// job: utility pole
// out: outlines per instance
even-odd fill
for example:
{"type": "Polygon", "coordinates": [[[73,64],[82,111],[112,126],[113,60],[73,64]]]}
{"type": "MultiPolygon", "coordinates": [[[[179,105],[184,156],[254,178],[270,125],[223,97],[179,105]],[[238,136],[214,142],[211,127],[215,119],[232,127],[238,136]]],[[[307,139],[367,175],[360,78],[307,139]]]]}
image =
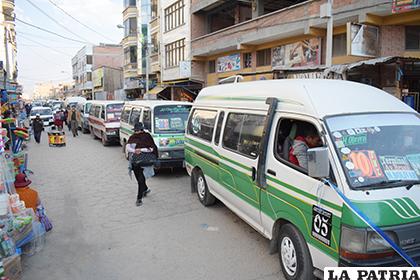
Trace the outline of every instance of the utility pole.
{"type": "Polygon", "coordinates": [[[333,0],[328,0],[327,4],[326,5],[325,17],[329,18],[328,19],[327,26],[327,33],[326,58],[326,64],[327,68],[332,66],[332,61],[333,41],[333,0]]]}

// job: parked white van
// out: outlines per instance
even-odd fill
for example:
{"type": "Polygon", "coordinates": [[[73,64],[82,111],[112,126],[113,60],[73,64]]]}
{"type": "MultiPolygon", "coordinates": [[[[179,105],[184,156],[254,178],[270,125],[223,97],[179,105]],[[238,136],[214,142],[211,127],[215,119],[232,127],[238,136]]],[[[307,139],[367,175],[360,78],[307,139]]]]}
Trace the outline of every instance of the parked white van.
{"type": "Polygon", "coordinates": [[[79,110],[81,117],[81,123],[79,123],[79,127],[82,131],[84,133],[89,133],[89,114],[92,103],[92,101],[87,101],[85,102],[79,103],[77,107],[77,110],[79,110]]]}
{"type": "Polygon", "coordinates": [[[192,190],[197,191],[200,202],[206,206],[213,204],[217,198],[270,241],[272,252],[278,251],[282,270],[287,279],[311,279],[314,273],[322,278],[322,272],[325,267],[344,266],[410,266],[390,244],[395,245],[416,263],[420,262],[420,115],[395,97],[379,89],[358,83],[333,80],[274,80],[238,83],[209,87],[202,90],[193,105],[187,128],[185,149],[187,170],[191,177],[192,190]],[[384,231],[390,241],[386,241],[372,229],[375,225],[384,231]],[[358,216],[360,212],[367,216],[371,223],[358,216]]]}
{"type": "Polygon", "coordinates": [[[92,101],[91,106],[89,111],[89,115],[88,119],[90,134],[95,138],[100,138],[104,146],[105,146],[113,142],[119,143],[119,139],[120,119],[124,101],[92,101]]]}
{"type": "Polygon", "coordinates": [[[137,101],[126,102],[124,106],[121,118],[120,133],[120,142],[123,147],[123,152],[128,156],[125,147],[129,137],[133,134],[134,124],[140,121],[151,134],[159,150],[158,159],[154,166],[157,168],[163,168],[184,167],[184,152],[185,130],[187,121],[192,104],[187,102],[152,100],[143,100],[137,101]]]}

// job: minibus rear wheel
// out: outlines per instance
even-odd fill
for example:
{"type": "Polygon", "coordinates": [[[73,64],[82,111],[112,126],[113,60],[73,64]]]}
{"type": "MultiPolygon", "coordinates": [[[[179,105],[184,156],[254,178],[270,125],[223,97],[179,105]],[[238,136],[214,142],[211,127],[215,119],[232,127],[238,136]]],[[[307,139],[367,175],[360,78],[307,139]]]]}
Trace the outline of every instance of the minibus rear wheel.
{"type": "Polygon", "coordinates": [[[199,200],[205,207],[213,205],[216,201],[216,198],[209,192],[207,184],[204,175],[201,170],[197,170],[195,173],[194,179],[195,183],[195,186],[199,200]]]}
{"type": "Polygon", "coordinates": [[[291,224],[286,224],[281,227],[279,235],[278,244],[278,249],[281,268],[284,275],[286,279],[290,280],[305,279],[314,279],[313,272],[313,266],[311,257],[305,239],[297,228],[291,224]]]}

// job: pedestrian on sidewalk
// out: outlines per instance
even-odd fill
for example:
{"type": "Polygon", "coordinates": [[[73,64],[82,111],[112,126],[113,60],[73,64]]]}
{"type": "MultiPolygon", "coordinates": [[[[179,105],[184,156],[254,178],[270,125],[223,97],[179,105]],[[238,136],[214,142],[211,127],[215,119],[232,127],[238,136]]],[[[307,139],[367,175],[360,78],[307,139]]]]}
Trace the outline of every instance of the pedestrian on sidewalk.
{"type": "Polygon", "coordinates": [[[78,136],[78,125],[80,121],[80,114],[76,109],[74,105],[68,115],[68,122],[70,123],[71,129],[73,136],[74,137],[78,136]]]}
{"type": "Polygon", "coordinates": [[[41,136],[42,132],[44,129],[44,127],[42,119],[40,118],[40,114],[36,114],[36,118],[34,119],[32,123],[32,127],[34,135],[35,141],[39,144],[41,140],[41,136]]]}
{"type": "Polygon", "coordinates": [[[70,107],[68,104],[65,110],[63,108],[64,118],[64,122],[67,127],[68,127],[69,131],[71,130],[70,124],[68,122],[68,116],[70,111],[70,107]]]}
{"type": "Polygon", "coordinates": [[[144,131],[144,124],[140,122],[135,124],[134,129],[134,133],[128,140],[126,149],[130,154],[130,169],[134,172],[136,179],[138,183],[138,191],[136,203],[136,206],[141,206],[143,197],[145,197],[150,191],[146,183],[146,179],[153,176],[154,172],[153,165],[149,166],[142,166],[132,161],[133,154],[149,153],[153,153],[157,158],[158,152],[157,147],[152,137],[149,133],[144,131]]]}

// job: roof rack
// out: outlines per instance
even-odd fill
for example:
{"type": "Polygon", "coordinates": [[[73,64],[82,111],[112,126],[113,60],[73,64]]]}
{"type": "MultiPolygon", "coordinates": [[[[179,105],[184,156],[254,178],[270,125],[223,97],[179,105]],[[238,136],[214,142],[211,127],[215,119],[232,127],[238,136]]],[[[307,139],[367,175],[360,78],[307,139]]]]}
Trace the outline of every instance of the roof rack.
{"type": "Polygon", "coordinates": [[[238,83],[244,80],[244,77],[240,75],[233,75],[235,76],[231,76],[223,79],[219,81],[219,84],[225,84],[234,83],[238,83]]]}

